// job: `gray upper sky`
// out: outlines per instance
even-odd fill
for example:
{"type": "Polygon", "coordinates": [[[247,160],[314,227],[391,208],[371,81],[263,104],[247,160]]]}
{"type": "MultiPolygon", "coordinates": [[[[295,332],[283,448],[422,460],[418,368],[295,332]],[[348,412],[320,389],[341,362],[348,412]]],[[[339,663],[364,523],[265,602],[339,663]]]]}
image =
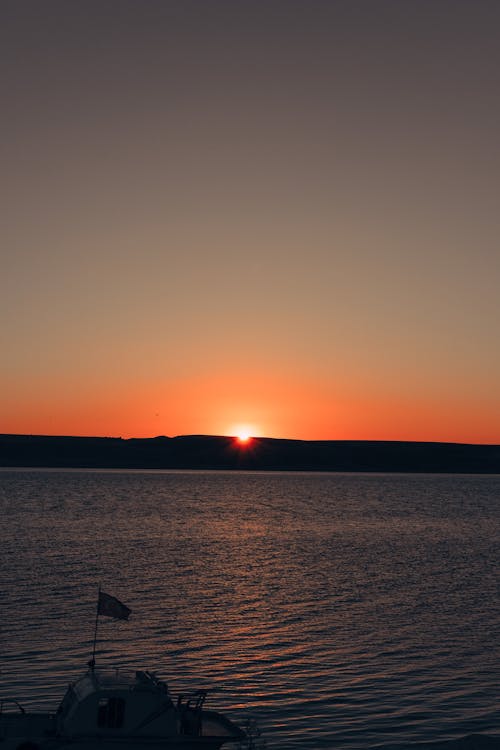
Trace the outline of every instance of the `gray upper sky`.
{"type": "Polygon", "coordinates": [[[390,437],[500,442],[499,252],[500,3],[481,0],[247,1],[30,1],[2,2],[0,24],[2,115],[2,273],[0,278],[2,393],[9,394],[0,431],[140,434],[225,431],[229,420],[247,420],[262,431],[284,437],[390,437]],[[176,412],[178,399],[194,405],[176,412]]]}

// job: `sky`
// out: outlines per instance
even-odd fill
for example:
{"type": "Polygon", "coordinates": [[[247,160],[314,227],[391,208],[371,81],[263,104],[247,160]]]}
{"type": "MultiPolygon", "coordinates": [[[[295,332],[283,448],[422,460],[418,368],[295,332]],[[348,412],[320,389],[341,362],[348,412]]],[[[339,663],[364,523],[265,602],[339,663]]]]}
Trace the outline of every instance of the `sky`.
{"type": "Polygon", "coordinates": [[[500,444],[500,248],[500,44],[500,3],[482,0],[5,0],[0,7],[2,228],[0,290],[0,433],[143,437],[186,434],[250,434],[302,439],[420,440],[500,444]]]}

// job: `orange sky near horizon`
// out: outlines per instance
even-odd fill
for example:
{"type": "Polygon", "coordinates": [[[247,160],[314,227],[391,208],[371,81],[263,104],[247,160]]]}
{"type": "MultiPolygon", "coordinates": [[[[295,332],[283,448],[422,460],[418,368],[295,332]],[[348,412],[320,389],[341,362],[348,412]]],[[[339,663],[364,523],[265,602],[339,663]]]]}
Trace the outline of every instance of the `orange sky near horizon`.
{"type": "Polygon", "coordinates": [[[247,2],[173,0],[145,3],[129,0],[43,3],[30,0],[3,9],[0,43],[5,53],[2,181],[4,214],[0,283],[0,433],[140,437],[188,434],[231,434],[245,426],[257,435],[281,438],[442,441],[500,444],[500,352],[496,332],[500,324],[500,196],[499,5],[469,1],[324,3],[320,0],[254,0],[247,2]]]}
{"type": "Polygon", "coordinates": [[[21,404],[14,400],[3,416],[4,433],[28,434],[133,437],[192,434],[238,435],[243,431],[255,436],[315,440],[341,439],[348,440],[402,440],[494,444],[500,442],[487,400],[469,400],[464,404],[456,394],[436,400],[422,394],[408,398],[402,394],[359,392],[347,386],[332,387],[331,383],[306,382],[285,378],[265,379],[257,375],[236,373],[217,378],[187,378],[167,385],[160,383],[138,386],[135,391],[126,387],[98,392],[90,388],[85,392],[55,393],[50,400],[48,388],[33,394],[33,401],[21,404]]]}

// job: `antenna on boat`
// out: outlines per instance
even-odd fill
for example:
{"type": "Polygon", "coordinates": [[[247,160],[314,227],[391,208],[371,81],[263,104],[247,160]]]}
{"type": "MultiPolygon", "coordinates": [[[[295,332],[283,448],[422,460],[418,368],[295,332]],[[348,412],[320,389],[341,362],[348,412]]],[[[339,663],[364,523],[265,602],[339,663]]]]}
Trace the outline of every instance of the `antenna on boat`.
{"type": "Polygon", "coordinates": [[[96,611],[95,625],[94,634],[93,647],[92,658],[88,663],[89,669],[93,672],[95,668],[95,657],[97,636],[99,613],[99,607],[101,591],[101,583],[99,583],[98,589],[98,593],[96,611]]]}

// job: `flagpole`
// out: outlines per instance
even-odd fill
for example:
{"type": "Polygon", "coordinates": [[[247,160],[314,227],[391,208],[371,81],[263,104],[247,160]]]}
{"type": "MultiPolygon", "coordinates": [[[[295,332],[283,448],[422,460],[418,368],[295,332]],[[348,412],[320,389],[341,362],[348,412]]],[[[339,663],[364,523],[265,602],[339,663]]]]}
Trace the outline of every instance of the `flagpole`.
{"type": "Polygon", "coordinates": [[[93,647],[92,658],[89,664],[91,670],[93,673],[95,666],[95,659],[96,645],[98,626],[99,610],[99,606],[101,587],[101,583],[99,583],[98,592],[97,605],[96,610],[95,629],[94,634],[93,647]]]}

